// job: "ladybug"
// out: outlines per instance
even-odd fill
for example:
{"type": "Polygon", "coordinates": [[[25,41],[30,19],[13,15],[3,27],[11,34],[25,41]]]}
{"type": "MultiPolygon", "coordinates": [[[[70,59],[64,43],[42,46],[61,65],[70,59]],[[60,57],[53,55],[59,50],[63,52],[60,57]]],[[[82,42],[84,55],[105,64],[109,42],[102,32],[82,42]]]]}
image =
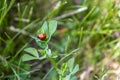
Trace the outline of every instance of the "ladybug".
{"type": "Polygon", "coordinates": [[[46,38],[46,34],[42,33],[38,35],[38,38],[41,40],[45,40],[46,38]]]}

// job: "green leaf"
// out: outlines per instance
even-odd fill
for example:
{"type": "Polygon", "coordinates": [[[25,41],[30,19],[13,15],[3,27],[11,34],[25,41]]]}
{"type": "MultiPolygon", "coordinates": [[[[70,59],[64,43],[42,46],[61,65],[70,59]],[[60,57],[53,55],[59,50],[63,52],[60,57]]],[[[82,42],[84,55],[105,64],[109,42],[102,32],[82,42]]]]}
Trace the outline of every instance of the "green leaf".
{"type": "Polygon", "coordinates": [[[39,50],[38,50],[43,57],[46,53],[45,50],[41,49],[39,50]]]}
{"type": "Polygon", "coordinates": [[[49,35],[49,30],[47,21],[46,20],[43,24],[41,30],[42,28],[41,33],[47,33],[45,34],[49,35]]]}
{"type": "Polygon", "coordinates": [[[64,78],[62,79],[64,80],[70,80],[70,76],[72,75],[68,75],[64,78]]]}
{"type": "Polygon", "coordinates": [[[35,57],[39,58],[39,56],[37,50],[34,48],[27,48],[23,50],[30,54],[34,56],[35,57]]]}
{"type": "Polygon", "coordinates": [[[47,46],[47,41],[36,41],[36,42],[38,45],[39,46],[42,48],[48,47],[47,46]]]}
{"type": "Polygon", "coordinates": [[[44,56],[40,57],[39,60],[42,60],[47,58],[45,54],[44,56]]]}
{"type": "Polygon", "coordinates": [[[52,20],[52,21],[47,22],[47,21],[44,22],[40,30],[37,31],[37,35],[41,33],[45,33],[47,37],[45,37],[47,38],[43,41],[37,38],[31,37],[35,39],[37,44],[42,48],[48,47],[47,46],[47,45],[49,41],[51,38],[51,37],[56,30],[57,26],[57,21],[52,20]]]}
{"type": "Polygon", "coordinates": [[[30,55],[26,54],[25,53],[22,57],[22,61],[28,61],[36,59],[37,58],[30,55]]]}
{"type": "Polygon", "coordinates": [[[56,31],[57,25],[57,21],[53,20],[48,22],[49,24],[49,32],[50,36],[54,34],[53,33],[56,31]]]}
{"type": "Polygon", "coordinates": [[[57,71],[59,75],[62,75],[63,71],[62,73],[62,70],[58,69],[57,71]]]}
{"type": "Polygon", "coordinates": [[[69,80],[77,80],[76,76],[74,76],[69,80]]]}
{"type": "Polygon", "coordinates": [[[49,32],[48,27],[48,23],[45,21],[42,26],[37,32],[37,35],[41,33],[44,33],[48,34],[48,30],[49,32]]]}
{"type": "Polygon", "coordinates": [[[70,72],[72,72],[74,65],[74,61],[75,61],[73,57],[72,59],[71,59],[67,62],[70,72]]]}
{"type": "Polygon", "coordinates": [[[77,64],[74,68],[71,74],[75,74],[79,69],[79,65],[77,64]]]}
{"type": "Polygon", "coordinates": [[[67,70],[67,64],[65,63],[63,63],[61,68],[63,73],[67,70]]]}

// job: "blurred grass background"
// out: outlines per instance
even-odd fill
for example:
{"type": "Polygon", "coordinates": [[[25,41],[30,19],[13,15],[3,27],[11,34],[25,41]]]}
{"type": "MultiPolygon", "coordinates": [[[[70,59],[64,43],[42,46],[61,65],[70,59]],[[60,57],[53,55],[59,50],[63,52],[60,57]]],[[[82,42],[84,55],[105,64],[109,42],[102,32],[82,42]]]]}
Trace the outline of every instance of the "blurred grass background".
{"type": "MultiPolygon", "coordinates": [[[[120,58],[119,60],[120,52],[120,1],[118,0],[0,0],[0,78],[4,80],[6,78],[11,77],[11,80],[13,79],[12,75],[14,75],[18,76],[20,72],[24,71],[29,72],[25,74],[27,75],[31,70],[31,76],[24,76],[23,80],[27,80],[26,77],[29,78],[37,78],[37,77],[41,78],[48,72],[51,67],[51,65],[48,61],[44,60],[40,62],[39,61],[35,61],[28,63],[33,67],[30,70],[30,66],[25,63],[21,62],[21,58],[20,60],[21,55],[25,53],[23,50],[26,47],[30,46],[38,48],[34,40],[33,40],[28,36],[31,35],[35,35],[36,31],[40,28],[43,22],[43,21],[56,19],[58,22],[58,26],[57,30],[49,44],[54,54],[58,55],[60,57],[55,61],[57,61],[66,55],[67,55],[72,51],[76,49],[78,49],[75,54],[71,55],[76,58],[76,63],[78,63],[80,67],[80,71],[76,74],[78,80],[111,80],[116,79],[120,77],[119,72],[120,74],[119,68],[120,70],[120,58]],[[81,12],[80,12],[76,10],[81,9],[85,7],[87,9],[81,12]],[[63,18],[62,15],[66,15],[63,18]],[[40,68],[37,71],[36,68],[40,68]],[[70,13],[72,15],[67,15],[70,13]],[[76,11],[76,14],[73,13],[76,11]]],[[[57,79],[52,79],[52,75],[50,75],[49,80],[55,80],[57,79]]],[[[70,58],[69,56],[68,59],[70,58]]]]}

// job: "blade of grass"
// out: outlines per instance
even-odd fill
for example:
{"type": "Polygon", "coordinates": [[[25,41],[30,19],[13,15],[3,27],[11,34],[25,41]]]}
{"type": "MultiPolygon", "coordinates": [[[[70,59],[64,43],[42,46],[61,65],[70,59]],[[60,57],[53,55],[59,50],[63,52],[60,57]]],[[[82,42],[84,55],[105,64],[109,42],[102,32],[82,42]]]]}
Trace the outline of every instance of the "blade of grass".
{"type": "MultiPolygon", "coordinates": [[[[9,5],[7,9],[3,12],[4,13],[0,15],[2,15],[0,19],[0,25],[1,25],[3,20],[13,5],[15,1],[16,0],[11,0],[9,5]]],[[[5,0],[5,4],[4,5],[8,4],[7,3],[6,0],[5,0]]]]}

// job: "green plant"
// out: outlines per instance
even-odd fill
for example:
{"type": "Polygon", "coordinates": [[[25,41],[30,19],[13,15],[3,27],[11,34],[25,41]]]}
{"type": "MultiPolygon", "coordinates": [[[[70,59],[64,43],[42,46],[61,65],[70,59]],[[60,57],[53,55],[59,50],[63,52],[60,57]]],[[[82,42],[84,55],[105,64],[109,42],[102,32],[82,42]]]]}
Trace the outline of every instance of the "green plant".
{"type": "Polygon", "coordinates": [[[58,72],[59,76],[59,80],[69,80],[71,79],[71,75],[72,76],[79,70],[79,66],[77,64],[74,68],[74,58],[70,59],[68,62],[61,64],[63,65],[59,67],[61,68],[58,67],[56,60],[55,62],[55,57],[56,59],[57,55],[53,55],[51,49],[49,49],[48,44],[48,43],[51,38],[51,37],[55,31],[57,27],[57,21],[45,21],[42,26],[40,30],[39,29],[36,35],[40,35],[40,38],[35,36],[34,38],[32,35],[32,39],[33,37],[36,41],[36,43],[43,49],[38,49],[38,50],[34,48],[27,48],[23,51],[25,51],[29,54],[25,54],[22,56],[22,60],[24,61],[37,60],[49,59],[51,63],[54,67],[57,72],[58,72]],[[42,39],[41,40],[41,35],[42,33],[42,38],[43,38],[43,33],[46,34],[45,37],[45,39],[42,39]],[[41,54],[41,58],[39,55],[39,52],[41,54]]]}
{"type": "Polygon", "coordinates": [[[2,25],[3,21],[5,18],[7,14],[13,5],[15,1],[16,0],[11,0],[9,5],[7,5],[7,0],[1,0],[0,3],[0,25],[2,25]]]}
{"type": "MultiPolygon", "coordinates": [[[[56,80],[67,79],[76,80],[75,74],[77,74],[77,79],[80,78],[80,80],[100,80],[104,78],[106,80],[113,80],[119,77],[120,58],[119,60],[120,54],[120,25],[120,19],[119,21],[120,15],[120,0],[0,0],[0,80],[56,80]],[[51,22],[52,23],[56,24],[56,21],[50,21],[53,20],[57,20],[58,27],[54,35],[50,35],[54,28],[50,30],[48,28],[51,22]],[[79,72],[75,73],[79,68],[80,68],[79,72]],[[119,75],[117,76],[111,74],[115,74],[119,75]],[[114,65],[117,65],[116,69],[114,65]],[[42,33],[42,38],[41,36],[42,33]]],[[[56,26],[51,26],[54,27],[56,26]]]]}
{"type": "Polygon", "coordinates": [[[74,76],[75,74],[79,69],[79,65],[77,64],[76,66],[74,63],[75,59],[73,58],[69,59],[66,63],[63,63],[59,72],[58,71],[59,75],[59,80],[77,80],[76,76],[74,76]],[[75,65],[75,66],[74,67],[74,65],[75,65]],[[67,73],[67,74],[66,75],[66,73],[67,73]]]}

